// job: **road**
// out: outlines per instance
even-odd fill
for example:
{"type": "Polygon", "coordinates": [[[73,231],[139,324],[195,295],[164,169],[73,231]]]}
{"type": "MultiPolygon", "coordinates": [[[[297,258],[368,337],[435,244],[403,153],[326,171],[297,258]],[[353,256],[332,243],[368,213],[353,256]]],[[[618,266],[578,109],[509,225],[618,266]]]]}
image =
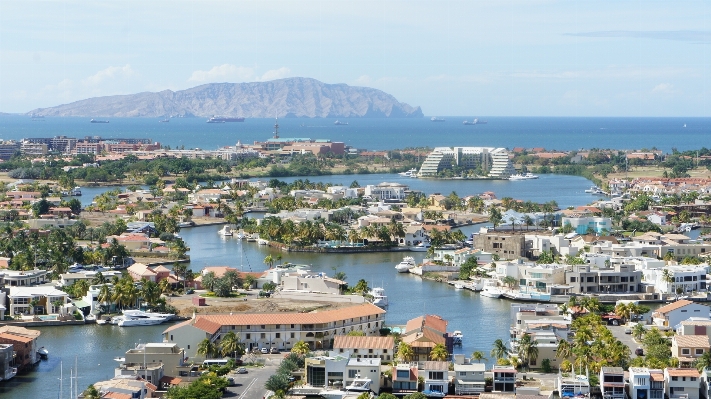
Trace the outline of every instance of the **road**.
{"type": "Polygon", "coordinates": [[[624,334],[625,329],[630,328],[626,326],[607,326],[612,333],[615,338],[619,340],[630,348],[631,354],[631,358],[638,357],[635,353],[635,349],[642,346],[641,344],[634,341],[632,334],[624,334]]]}
{"type": "Polygon", "coordinates": [[[244,374],[229,373],[228,377],[234,378],[235,385],[228,387],[223,397],[227,398],[250,399],[262,399],[267,391],[264,387],[265,382],[271,375],[275,373],[284,355],[282,354],[277,354],[273,355],[260,355],[261,358],[265,359],[265,367],[247,367],[248,372],[244,374]]]}

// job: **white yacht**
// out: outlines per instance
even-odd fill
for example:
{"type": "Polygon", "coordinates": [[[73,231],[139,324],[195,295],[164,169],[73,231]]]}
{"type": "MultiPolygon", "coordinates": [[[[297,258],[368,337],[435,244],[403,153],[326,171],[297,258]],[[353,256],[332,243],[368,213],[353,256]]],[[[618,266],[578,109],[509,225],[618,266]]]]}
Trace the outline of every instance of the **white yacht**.
{"type": "Polygon", "coordinates": [[[218,231],[218,235],[219,234],[224,237],[231,236],[233,236],[233,232],[232,228],[228,225],[224,225],[222,229],[218,231]]]}
{"type": "Polygon", "coordinates": [[[483,297],[484,296],[491,298],[499,298],[503,295],[503,291],[497,287],[493,281],[488,281],[483,287],[483,288],[480,293],[483,297]]]}
{"type": "Polygon", "coordinates": [[[455,282],[454,287],[456,290],[460,290],[464,288],[464,285],[460,283],[456,283],[455,282]]]}
{"type": "Polygon", "coordinates": [[[382,308],[383,307],[387,307],[389,303],[387,295],[385,295],[385,290],[381,287],[375,287],[368,293],[374,297],[372,303],[377,306],[382,308]]]}
{"type": "Polygon", "coordinates": [[[161,317],[147,316],[121,316],[117,323],[117,325],[121,327],[140,326],[157,325],[162,323],[167,320],[161,317]]]}
{"type": "MultiPolygon", "coordinates": [[[[342,389],[327,389],[318,393],[318,395],[326,399],[345,399],[348,397],[356,398],[357,395],[371,391],[370,387],[372,380],[368,378],[361,378],[357,374],[356,377],[349,385],[342,389]]],[[[372,392],[370,397],[373,397],[372,392]]]]}
{"type": "Polygon", "coordinates": [[[431,245],[429,242],[423,242],[419,244],[418,245],[409,247],[409,250],[413,252],[427,252],[431,245]]]}
{"type": "Polygon", "coordinates": [[[414,168],[404,172],[397,173],[400,175],[406,177],[416,178],[417,176],[418,170],[415,168],[414,168]]]}
{"type": "Polygon", "coordinates": [[[457,330],[453,332],[452,336],[454,345],[461,345],[463,340],[463,335],[461,331],[457,330]]]}
{"type": "Polygon", "coordinates": [[[510,176],[508,180],[513,181],[536,179],[540,178],[539,177],[539,176],[533,174],[529,172],[525,174],[515,174],[510,176]]]}
{"type": "Polygon", "coordinates": [[[74,187],[69,193],[70,196],[82,196],[81,187],[77,186],[78,187],[74,187]]]}
{"type": "Polygon", "coordinates": [[[267,245],[269,244],[269,240],[263,239],[262,238],[258,238],[257,241],[258,245],[267,245]]]}
{"type": "Polygon", "coordinates": [[[152,317],[156,317],[161,318],[167,321],[172,319],[176,317],[174,314],[170,313],[148,312],[135,309],[126,309],[122,312],[124,316],[135,317],[146,317],[144,316],[152,317]]]}
{"type": "Polygon", "coordinates": [[[235,236],[236,239],[241,240],[245,238],[245,236],[242,232],[238,232],[235,236]]]}
{"type": "Polygon", "coordinates": [[[403,273],[407,272],[412,268],[416,266],[415,260],[413,257],[407,256],[403,258],[403,259],[400,263],[395,266],[395,270],[396,269],[398,273],[403,273]]]}

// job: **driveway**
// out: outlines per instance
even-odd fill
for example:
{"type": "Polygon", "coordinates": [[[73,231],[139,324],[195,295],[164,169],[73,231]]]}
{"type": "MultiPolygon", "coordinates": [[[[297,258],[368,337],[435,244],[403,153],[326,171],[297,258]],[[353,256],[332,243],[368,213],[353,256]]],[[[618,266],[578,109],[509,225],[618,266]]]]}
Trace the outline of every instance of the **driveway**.
{"type": "Polygon", "coordinates": [[[635,354],[635,349],[643,345],[634,341],[632,334],[624,334],[625,329],[630,328],[626,326],[606,326],[612,333],[615,338],[619,340],[630,348],[631,354],[631,358],[638,357],[635,354]]]}
{"type": "Polygon", "coordinates": [[[246,367],[248,372],[245,374],[237,374],[233,372],[226,376],[234,379],[235,385],[228,387],[223,397],[227,398],[250,399],[262,399],[268,391],[264,387],[265,382],[271,375],[275,373],[284,355],[282,354],[277,354],[273,355],[261,355],[260,358],[264,359],[265,363],[264,367],[246,367]]]}

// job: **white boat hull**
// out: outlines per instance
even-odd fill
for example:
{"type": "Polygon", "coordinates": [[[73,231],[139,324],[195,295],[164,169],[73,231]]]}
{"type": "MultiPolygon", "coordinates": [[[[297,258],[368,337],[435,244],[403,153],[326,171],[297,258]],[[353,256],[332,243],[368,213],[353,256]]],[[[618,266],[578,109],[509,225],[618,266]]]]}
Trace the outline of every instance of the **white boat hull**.
{"type": "Polygon", "coordinates": [[[491,298],[500,298],[503,294],[500,290],[496,289],[484,288],[480,293],[480,295],[491,298]]]}
{"type": "Polygon", "coordinates": [[[409,271],[413,266],[408,265],[400,266],[402,265],[398,265],[394,267],[398,273],[404,273],[409,272],[409,271]]]}
{"type": "Polygon", "coordinates": [[[124,318],[118,321],[118,326],[123,327],[140,326],[157,325],[163,323],[166,319],[156,318],[135,318],[127,317],[129,318],[124,318]]]}

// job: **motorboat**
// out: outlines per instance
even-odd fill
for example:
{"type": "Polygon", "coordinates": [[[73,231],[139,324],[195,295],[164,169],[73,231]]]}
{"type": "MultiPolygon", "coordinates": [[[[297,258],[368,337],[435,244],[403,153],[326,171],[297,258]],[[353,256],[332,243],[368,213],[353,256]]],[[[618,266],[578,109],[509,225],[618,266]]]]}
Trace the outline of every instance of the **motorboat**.
{"type": "Polygon", "coordinates": [[[445,393],[440,391],[432,390],[425,390],[421,392],[426,396],[429,397],[439,398],[443,398],[445,395],[445,393]]]}
{"type": "Polygon", "coordinates": [[[455,283],[454,286],[456,290],[460,290],[464,288],[464,285],[460,283],[455,283]]]}
{"type": "Polygon", "coordinates": [[[44,346],[41,346],[37,351],[37,355],[43,360],[47,360],[49,352],[48,351],[44,346]]]}
{"type": "Polygon", "coordinates": [[[171,320],[175,318],[175,314],[170,313],[148,312],[135,309],[126,309],[122,311],[124,316],[131,317],[155,317],[160,318],[166,321],[171,320]]]}
{"type": "Polygon", "coordinates": [[[371,386],[372,380],[368,378],[362,378],[357,374],[355,379],[343,389],[328,389],[320,391],[318,395],[326,399],[344,399],[348,397],[352,397],[354,398],[358,395],[364,393],[371,393],[371,399],[373,396],[370,386],[371,386]]]}
{"type": "Polygon", "coordinates": [[[445,122],[445,119],[434,116],[431,119],[432,122],[445,122]]]}
{"type": "Polygon", "coordinates": [[[238,232],[235,236],[238,240],[241,240],[245,238],[245,236],[242,232],[238,232]]]}
{"type": "Polygon", "coordinates": [[[75,187],[71,190],[68,192],[69,196],[82,196],[81,187],[77,186],[78,187],[75,187]]]}
{"type": "Polygon", "coordinates": [[[416,266],[416,263],[414,258],[406,255],[400,263],[395,266],[395,270],[396,269],[398,273],[403,273],[407,272],[412,268],[416,266]]]}
{"type": "Polygon", "coordinates": [[[231,236],[233,236],[233,232],[232,228],[228,225],[224,225],[222,229],[218,231],[218,235],[219,234],[224,237],[231,236]]]}
{"type": "Polygon", "coordinates": [[[483,288],[480,293],[483,296],[491,298],[498,298],[502,297],[503,293],[503,291],[498,288],[492,280],[485,285],[484,284],[483,288]]]}
{"type": "Polygon", "coordinates": [[[381,287],[373,287],[369,293],[373,298],[372,303],[377,306],[382,308],[383,307],[387,307],[389,303],[387,295],[385,295],[385,290],[381,287]]]}
{"type": "Polygon", "coordinates": [[[513,181],[537,179],[540,177],[538,176],[533,174],[529,172],[525,174],[519,174],[511,175],[508,180],[513,181]]]}
{"type": "Polygon", "coordinates": [[[400,175],[406,177],[416,178],[417,176],[418,170],[415,168],[413,168],[405,172],[403,172],[397,173],[400,175]]]}
{"type": "Polygon", "coordinates": [[[167,320],[161,317],[145,316],[121,316],[117,324],[117,325],[121,327],[140,326],[157,325],[162,323],[167,320]]]}
{"type": "Polygon", "coordinates": [[[178,223],[178,227],[182,228],[186,228],[191,227],[195,224],[191,221],[182,221],[178,223]]]}
{"type": "Polygon", "coordinates": [[[337,119],[334,123],[334,125],[348,125],[348,122],[342,122],[338,120],[337,119]]]}
{"type": "Polygon", "coordinates": [[[452,333],[452,338],[454,346],[455,345],[462,345],[463,337],[463,335],[461,331],[457,330],[452,333]]]}
{"type": "Polygon", "coordinates": [[[99,325],[106,325],[108,322],[108,320],[101,318],[97,318],[96,320],[96,324],[99,325]]]}
{"type": "Polygon", "coordinates": [[[262,238],[258,238],[257,241],[258,245],[267,245],[269,244],[269,240],[263,239],[262,238]]]}
{"type": "Polygon", "coordinates": [[[413,252],[427,252],[431,246],[432,245],[428,242],[423,242],[419,244],[418,245],[409,247],[409,250],[413,252]]]}
{"type": "Polygon", "coordinates": [[[373,381],[369,378],[360,378],[360,374],[356,374],[356,378],[348,385],[345,387],[345,391],[350,392],[371,392],[370,386],[373,381]]]}

